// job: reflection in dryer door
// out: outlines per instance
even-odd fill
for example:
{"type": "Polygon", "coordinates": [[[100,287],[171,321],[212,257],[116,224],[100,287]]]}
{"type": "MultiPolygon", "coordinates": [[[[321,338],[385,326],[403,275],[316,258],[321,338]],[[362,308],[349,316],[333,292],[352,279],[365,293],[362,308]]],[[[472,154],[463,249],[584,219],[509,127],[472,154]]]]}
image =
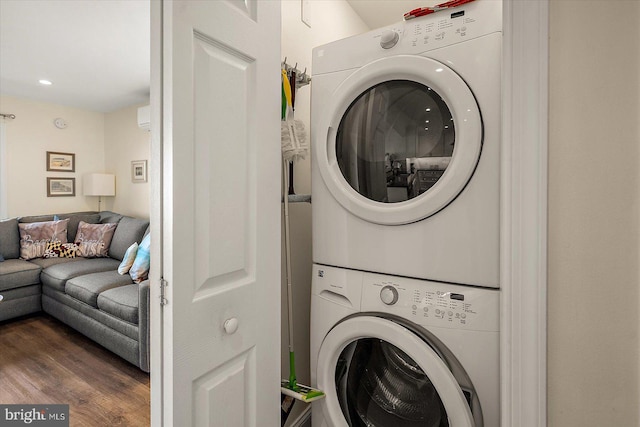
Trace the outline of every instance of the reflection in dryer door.
{"type": "Polygon", "coordinates": [[[406,354],[396,347],[380,339],[364,338],[349,344],[342,352],[338,360],[335,377],[336,389],[342,412],[350,427],[448,427],[449,423],[443,404],[434,386],[420,367],[406,354]]]}
{"type": "Polygon", "coordinates": [[[453,155],[456,135],[452,113],[443,98],[431,88],[416,82],[404,80],[394,80],[381,83],[367,90],[352,103],[343,116],[336,135],[336,155],[339,167],[344,177],[352,188],[368,199],[385,203],[401,202],[418,196],[429,189],[417,181],[419,171],[429,171],[440,172],[431,176],[437,181],[448,166],[453,155]]]}

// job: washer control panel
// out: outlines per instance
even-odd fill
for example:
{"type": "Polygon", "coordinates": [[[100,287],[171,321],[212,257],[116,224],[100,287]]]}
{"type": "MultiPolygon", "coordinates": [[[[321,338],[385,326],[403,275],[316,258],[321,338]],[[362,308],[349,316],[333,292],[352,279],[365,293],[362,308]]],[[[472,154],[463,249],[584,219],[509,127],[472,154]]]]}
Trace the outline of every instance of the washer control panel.
{"type": "Polygon", "coordinates": [[[369,273],[364,273],[361,311],[376,311],[394,314],[425,326],[437,326],[450,328],[489,331],[499,331],[499,290],[479,288],[369,273]]]}

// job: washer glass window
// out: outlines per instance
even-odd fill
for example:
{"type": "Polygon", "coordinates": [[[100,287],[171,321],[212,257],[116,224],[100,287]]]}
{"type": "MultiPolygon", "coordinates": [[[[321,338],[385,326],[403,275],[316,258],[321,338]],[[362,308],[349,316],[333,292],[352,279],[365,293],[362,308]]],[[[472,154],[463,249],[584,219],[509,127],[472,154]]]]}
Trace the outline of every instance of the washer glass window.
{"type": "Polygon", "coordinates": [[[338,360],[335,377],[337,396],[345,419],[350,427],[449,427],[448,418],[441,399],[431,381],[414,360],[397,347],[383,340],[374,338],[364,338],[350,343],[342,352],[338,360]]]}
{"type": "Polygon", "coordinates": [[[344,177],[353,189],[370,200],[385,203],[400,202],[414,198],[428,191],[442,176],[452,157],[455,143],[455,128],[452,114],[442,97],[431,88],[420,83],[406,80],[395,80],[381,83],[361,94],[348,108],[339,125],[336,137],[336,154],[339,167],[344,177]]]}

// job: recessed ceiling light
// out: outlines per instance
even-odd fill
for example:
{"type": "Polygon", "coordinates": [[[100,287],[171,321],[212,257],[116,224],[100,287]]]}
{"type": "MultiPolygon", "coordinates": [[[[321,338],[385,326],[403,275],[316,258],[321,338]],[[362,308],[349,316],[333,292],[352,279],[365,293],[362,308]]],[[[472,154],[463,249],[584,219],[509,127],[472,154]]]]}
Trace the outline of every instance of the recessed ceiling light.
{"type": "Polygon", "coordinates": [[[52,85],[52,82],[48,80],[42,79],[38,81],[40,82],[39,83],[43,85],[52,85]]]}

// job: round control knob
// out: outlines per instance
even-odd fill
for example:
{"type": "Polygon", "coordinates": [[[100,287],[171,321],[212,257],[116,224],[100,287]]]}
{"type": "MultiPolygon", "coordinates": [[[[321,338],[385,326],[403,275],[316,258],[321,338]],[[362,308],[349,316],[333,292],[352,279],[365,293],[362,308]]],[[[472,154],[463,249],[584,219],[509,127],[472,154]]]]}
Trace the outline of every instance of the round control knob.
{"type": "Polygon", "coordinates": [[[384,286],[380,292],[380,297],[383,303],[387,305],[391,305],[395,304],[398,300],[398,292],[394,287],[390,286],[384,286]]]}
{"type": "Polygon", "coordinates": [[[223,326],[226,333],[228,334],[232,334],[236,332],[238,328],[239,324],[238,319],[236,318],[230,318],[225,321],[223,326]]]}
{"type": "Polygon", "coordinates": [[[384,49],[389,49],[395,46],[397,43],[399,39],[399,34],[396,32],[392,30],[387,30],[382,33],[380,41],[380,46],[384,49]]]}

